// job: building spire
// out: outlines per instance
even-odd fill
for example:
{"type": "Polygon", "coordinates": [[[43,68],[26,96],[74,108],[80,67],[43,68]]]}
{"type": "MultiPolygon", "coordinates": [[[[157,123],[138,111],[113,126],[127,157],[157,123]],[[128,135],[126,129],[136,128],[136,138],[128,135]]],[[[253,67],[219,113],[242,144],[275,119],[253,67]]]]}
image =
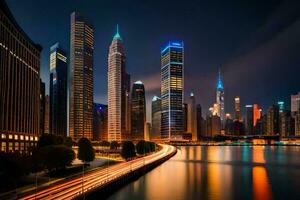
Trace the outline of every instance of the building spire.
{"type": "Polygon", "coordinates": [[[115,34],[113,39],[115,40],[120,39],[121,41],[121,37],[119,33],[119,26],[117,23],[116,30],[116,34],[115,34]]]}
{"type": "Polygon", "coordinates": [[[218,78],[217,89],[219,90],[223,90],[224,88],[222,81],[221,75],[221,71],[219,67],[218,78]]]}

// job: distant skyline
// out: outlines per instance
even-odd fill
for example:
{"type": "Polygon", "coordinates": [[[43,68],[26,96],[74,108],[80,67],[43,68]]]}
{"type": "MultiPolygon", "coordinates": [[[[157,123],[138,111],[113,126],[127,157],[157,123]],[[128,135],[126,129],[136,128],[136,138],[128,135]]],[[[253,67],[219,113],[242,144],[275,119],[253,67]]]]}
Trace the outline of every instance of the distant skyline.
{"type": "Polygon", "coordinates": [[[225,94],[225,111],[233,113],[235,95],[241,97],[241,108],[243,115],[245,111],[244,105],[258,103],[266,112],[267,106],[278,101],[284,101],[289,108],[290,102],[290,94],[299,92],[300,56],[300,3],[284,1],[249,1],[226,3],[222,1],[208,1],[204,2],[194,1],[185,2],[179,1],[151,1],[141,1],[135,0],[130,3],[123,1],[109,1],[101,2],[94,0],[88,1],[67,1],[49,0],[42,1],[30,0],[25,1],[7,0],[8,5],[17,21],[26,33],[37,43],[42,44],[41,77],[46,83],[47,93],[49,93],[49,58],[50,46],[57,42],[69,53],[70,43],[70,14],[74,11],[78,11],[91,21],[95,29],[94,76],[94,102],[107,104],[107,61],[109,45],[114,34],[116,24],[120,24],[120,30],[123,40],[127,57],[127,70],[132,76],[132,83],[139,79],[145,84],[147,107],[147,121],[150,121],[151,100],[154,95],[160,95],[160,50],[163,45],[170,40],[182,40],[185,44],[185,100],[192,90],[195,94],[196,102],[201,104],[204,114],[215,101],[215,96],[218,72],[219,67],[222,71],[225,94]]]}

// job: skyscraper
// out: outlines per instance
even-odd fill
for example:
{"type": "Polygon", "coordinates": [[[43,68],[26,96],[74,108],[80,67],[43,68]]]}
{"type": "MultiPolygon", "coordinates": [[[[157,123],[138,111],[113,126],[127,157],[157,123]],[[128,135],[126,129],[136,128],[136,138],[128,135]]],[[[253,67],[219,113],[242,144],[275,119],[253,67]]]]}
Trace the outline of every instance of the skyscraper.
{"type": "Polygon", "coordinates": [[[253,104],[253,127],[255,127],[257,123],[257,119],[258,121],[261,117],[261,111],[258,105],[257,104],[253,104]]]}
{"type": "Polygon", "coordinates": [[[94,107],[93,126],[93,140],[97,141],[102,140],[106,140],[107,142],[108,136],[107,128],[108,118],[108,110],[107,105],[102,104],[94,103],[94,107]]]}
{"type": "Polygon", "coordinates": [[[119,141],[128,139],[126,129],[128,122],[126,124],[126,118],[128,114],[126,106],[129,105],[127,101],[129,97],[128,78],[126,71],[125,60],[126,60],[124,48],[122,39],[119,33],[118,27],[117,25],[117,30],[114,36],[111,44],[109,48],[108,63],[108,141],[119,141]]]}
{"type": "Polygon", "coordinates": [[[218,105],[218,114],[216,114],[220,117],[221,121],[221,125],[223,128],[225,120],[225,116],[224,99],[224,88],[221,76],[221,72],[219,69],[219,74],[217,84],[216,98],[216,102],[218,105]]]}
{"type": "Polygon", "coordinates": [[[197,134],[197,140],[200,140],[201,136],[204,136],[203,132],[202,128],[203,130],[203,126],[202,123],[203,125],[202,113],[202,109],[200,104],[197,104],[196,109],[196,122],[197,130],[196,128],[197,132],[196,130],[197,134]]]}
{"type": "Polygon", "coordinates": [[[187,133],[188,129],[188,105],[187,103],[183,103],[182,107],[183,113],[183,132],[186,133],[187,133]]]}
{"type": "Polygon", "coordinates": [[[81,137],[85,137],[92,140],[93,128],[93,62],[94,40],[94,31],[92,25],[82,16],[75,12],[71,13],[71,24],[70,47],[70,86],[69,109],[69,133],[73,140],[78,141],[81,137]]]}
{"type": "Polygon", "coordinates": [[[167,140],[171,140],[176,139],[182,137],[183,129],[183,113],[182,109],[183,103],[183,91],[184,79],[183,75],[184,65],[184,47],[183,42],[170,42],[161,50],[161,91],[162,113],[161,138],[167,140]]]}
{"type": "Polygon", "coordinates": [[[133,85],[132,89],[131,102],[131,134],[132,139],[136,140],[140,140],[144,139],[144,137],[145,129],[144,131],[146,120],[146,108],[145,93],[145,89],[143,83],[140,81],[136,81],[133,85]]]}
{"type": "Polygon", "coordinates": [[[279,109],[278,105],[273,105],[271,106],[270,106],[267,112],[267,134],[272,135],[278,134],[279,132],[279,109]]]}
{"type": "Polygon", "coordinates": [[[254,124],[253,120],[254,122],[253,116],[254,118],[253,109],[253,105],[246,105],[246,123],[245,121],[246,128],[246,132],[248,135],[252,135],[254,130],[253,124],[254,124]]]}
{"type": "Polygon", "coordinates": [[[0,151],[18,151],[25,154],[31,146],[35,145],[39,135],[40,129],[39,119],[40,105],[40,54],[42,48],[31,40],[17,23],[5,2],[6,1],[0,0],[0,7],[0,77],[0,151]]]}
{"type": "Polygon", "coordinates": [[[292,95],[291,96],[291,111],[292,113],[296,112],[300,110],[300,91],[298,94],[292,95]]]}
{"type": "Polygon", "coordinates": [[[49,134],[49,124],[50,108],[50,99],[49,95],[46,95],[45,98],[45,119],[44,128],[44,132],[45,134],[49,134]]]}
{"type": "Polygon", "coordinates": [[[45,118],[45,84],[40,78],[40,105],[39,103],[40,107],[39,117],[40,131],[40,135],[43,134],[44,134],[45,118]]]}
{"type": "Polygon", "coordinates": [[[51,134],[59,135],[65,137],[67,136],[67,79],[68,75],[67,70],[67,60],[66,53],[59,47],[59,43],[55,43],[50,49],[50,117],[49,130],[51,134]]]}
{"type": "Polygon", "coordinates": [[[241,117],[240,102],[240,97],[238,96],[236,96],[234,100],[235,100],[235,119],[241,121],[241,117]]]}
{"type": "Polygon", "coordinates": [[[192,134],[192,140],[195,141],[197,140],[197,131],[196,114],[196,106],[194,93],[190,93],[189,99],[188,102],[188,132],[192,134]]]}
{"type": "Polygon", "coordinates": [[[155,96],[154,96],[152,100],[152,109],[151,116],[152,122],[151,124],[152,126],[150,139],[160,139],[161,121],[161,99],[159,97],[155,96]]]}
{"type": "Polygon", "coordinates": [[[285,109],[285,105],[283,101],[279,101],[278,103],[277,101],[277,104],[279,108],[279,112],[282,113],[285,109]]]}

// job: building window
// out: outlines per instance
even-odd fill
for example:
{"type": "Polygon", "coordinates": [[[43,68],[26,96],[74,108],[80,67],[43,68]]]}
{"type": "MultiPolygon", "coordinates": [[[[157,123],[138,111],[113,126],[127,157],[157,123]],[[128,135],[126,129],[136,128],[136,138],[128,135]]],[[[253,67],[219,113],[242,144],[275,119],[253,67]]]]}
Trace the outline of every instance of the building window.
{"type": "Polygon", "coordinates": [[[2,142],[1,147],[1,151],[2,151],[6,152],[6,142],[2,142]]]}
{"type": "Polygon", "coordinates": [[[9,137],[9,139],[13,139],[13,135],[10,134],[9,137]]]}
{"type": "Polygon", "coordinates": [[[26,141],[30,140],[29,139],[29,137],[27,136],[25,136],[26,141]]]}
{"type": "Polygon", "coordinates": [[[15,142],[15,149],[13,150],[18,151],[19,149],[19,143],[17,142],[15,142]]]}
{"type": "Polygon", "coordinates": [[[20,137],[20,140],[24,140],[24,136],[22,134],[20,137]]]}
{"type": "Polygon", "coordinates": [[[2,134],[1,137],[2,139],[6,139],[6,134],[2,134]]]}
{"type": "Polygon", "coordinates": [[[11,142],[9,142],[9,147],[8,151],[11,152],[9,151],[13,151],[13,143],[11,142]]]}
{"type": "Polygon", "coordinates": [[[38,137],[35,137],[35,141],[38,141],[38,137]]]}
{"type": "Polygon", "coordinates": [[[17,140],[18,140],[18,135],[14,135],[14,139],[17,140]]]}
{"type": "Polygon", "coordinates": [[[30,136],[30,141],[33,141],[33,136],[30,136]]]}

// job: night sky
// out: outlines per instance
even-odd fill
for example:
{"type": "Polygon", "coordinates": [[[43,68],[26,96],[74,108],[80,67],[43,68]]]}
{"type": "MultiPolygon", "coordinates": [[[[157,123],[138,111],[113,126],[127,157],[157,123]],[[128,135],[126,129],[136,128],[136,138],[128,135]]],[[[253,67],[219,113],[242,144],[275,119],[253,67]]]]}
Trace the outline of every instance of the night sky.
{"type": "Polygon", "coordinates": [[[185,47],[185,98],[191,90],[195,93],[197,103],[201,103],[204,113],[214,103],[216,83],[218,68],[221,68],[225,89],[225,112],[233,112],[234,95],[241,96],[241,105],[257,103],[262,106],[264,110],[273,103],[283,99],[289,107],[291,94],[300,91],[300,1],[235,0],[237,1],[211,0],[202,1],[134,0],[123,1],[115,0],[6,0],[8,5],[17,21],[28,35],[36,42],[43,46],[41,68],[42,78],[49,88],[49,47],[58,41],[64,49],[69,53],[70,17],[71,11],[79,11],[93,23],[95,31],[94,72],[94,101],[100,103],[107,103],[107,65],[108,49],[115,31],[116,24],[119,24],[121,36],[125,45],[127,60],[127,70],[132,76],[132,83],[137,80],[143,81],[146,87],[148,120],[150,115],[150,106],[152,95],[160,95],[160,48],[169,40],[183,40],[185,47]]]}

